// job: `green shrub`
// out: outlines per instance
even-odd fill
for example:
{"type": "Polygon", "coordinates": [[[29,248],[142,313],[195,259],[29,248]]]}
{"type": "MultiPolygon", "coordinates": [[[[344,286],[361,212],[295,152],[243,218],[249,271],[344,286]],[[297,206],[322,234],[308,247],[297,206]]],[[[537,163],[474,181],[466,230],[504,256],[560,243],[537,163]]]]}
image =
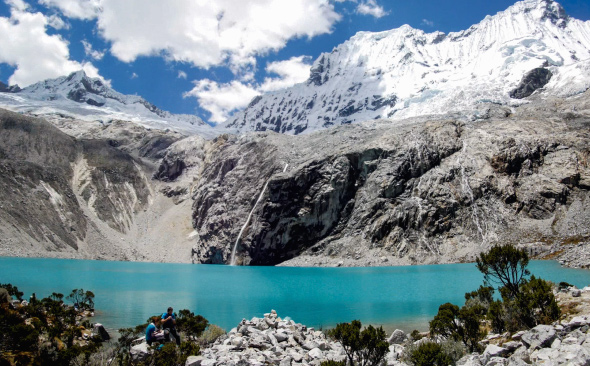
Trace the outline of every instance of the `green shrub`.
{"type": "Polygon", "coordinates": [[[209,323],[207,319],[200,315],[194,315],[194,313],[186,309],[182,309],[184,310],[180,310],[177,318],[176,323],[178,330],[184,332],[189,338],[191,337],[195,339],[200,336],[207,327],[209,323]]]}
{"type": "Polygon", "coordinates": [[[219,337],[224,335],[225,334],[226,334],[225,330],[218,326],[213,324],[210,324],[207,328],[201,335],[199,339],[200,343],[204,345],[210,344],[216,341],[219,337]]]}
{"type": "Polygon", "coordinates": [[[327,360],[329,361],[324,361],[320,363],[320,366],[346,366],[346,363],[343,361],[339,362],[331,360],[327,360]]]}
{"type": "Polygon", "coordinates": [[[491,303],[488,310],[487,317],[493,331],[498,334],[504,332],[506,329],[505,318],[504,320],[505,315],[504,306],[502,302],[498,300],[491,303]]]}
{"type": "Polygon", "coordinates": [[[415,330],[412,331],[410,335],[411,338],[414,342],[419,340],[423,338],[423,336],[420,331],[419,331],[415,329],[415,330]]]}
{"type": "Polygon", "coordinates": [[[453,363],[452,359],[449,355],[445,353],[441,345],[431,342],[420,344],[416,349],[410,350],[409,360],[413,365],[418,366],[447,366],[453,363]]]}
{"type": "Polygon", "coordinates": [[[439,307],[438,313],[430,323],[430,331],[432,335],[440,335],[446,338],[461,341],[468,347],[471,352],[476,351],[479,347],[478,342],[485,336],[485,332],[481,331],[480,326],[480,322],[482,318],[482,310],[481,306],[463,306],[461,309],[457,306],[450,303],[445,303],[439,307]]]}
{"type": "Polygon", "coordinates": [[[521,319],[527,327],[533,327],[539,324],[549,324],[559,319],[560,311],[552,291],[551,285],[545,280],[532,276],[530,280],[523,283],[520,288],[520,293],[516,300],[516,304],[522,312],[521,319]]]}
{"type": "Polygon", "coordinates": [[[337,324],[336,328],[328,331],[329,336],[341,343],[343,347],[351,365],[354,365],[355,358],[361,365],[379,365],[389,350],[389,344],[385,341],[386,334],[382,327],[376,328],[370,325],[361,331],[361,321],[354,320],[350,323],[343,323],[337,324]]]}

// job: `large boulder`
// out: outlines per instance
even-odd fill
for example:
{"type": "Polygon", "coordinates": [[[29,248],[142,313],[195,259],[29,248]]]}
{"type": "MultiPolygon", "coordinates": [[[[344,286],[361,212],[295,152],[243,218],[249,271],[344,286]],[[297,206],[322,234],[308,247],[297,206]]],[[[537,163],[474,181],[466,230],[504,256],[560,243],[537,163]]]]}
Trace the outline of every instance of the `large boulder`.
{"type": "Polygon", "coordinates": [[[130,352],[131,360],[136,363],[144,361],[148,356],[151,353],[148,347],[147,343],[141,343],[132,347],[131,346],[130,352]]]}
{"type": "Polygon", "coordinates": [[[543,68],[535,68],[527,73],[516,88],[509,93],[510,97],[516,99],[521,99],[527,97],[531,95],[538,89],[544,86],[548,83],[552,76],[552,74],[550,70],[543,68]]]}
{"type": "Polygon", "coordinates": [[[406,340],[406,336],[405,332],[399,329],[396,329],[386,341],[390,344],[401,344],[406,340]]]}
{"type": "Polygon", "coordinates": [[[538,348],[549,347],[553,341],[556,337],[556,333],[555,329],[551,326],[547,325],[539,325],[522,335],[522,341],[529,349],[534,350],[538,348]]]}
{"type": "Polygon", "coordinates": [[[110,336],[102,324],[98,323],[96,323],[95,325],[94,323],[93,334],[93,335],[97,335],[101,337],[102,341],[108,341],[110,338],[110,336]]]}
{"type": "Polygon", "coordinates": [[[0,288],[0,304],[11,302],[12,298],[8,292],[5,288],[0,288]]]}

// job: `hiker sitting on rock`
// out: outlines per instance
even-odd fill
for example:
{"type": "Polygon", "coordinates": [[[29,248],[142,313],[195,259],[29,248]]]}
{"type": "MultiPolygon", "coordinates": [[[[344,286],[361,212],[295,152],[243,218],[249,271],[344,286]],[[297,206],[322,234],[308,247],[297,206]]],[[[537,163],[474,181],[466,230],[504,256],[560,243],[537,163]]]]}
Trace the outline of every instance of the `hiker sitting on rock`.
{"type": "Polygon", "coordinates": [[[180,345],[180,337],[176,329],[176,316],[173,312],[173,307],[168,307],[167,312],[162,315],[162,329],[167,330],[166,335],[166,340],[169,341],[169,334],[172,334],[175,340],[177,345],[180,345]]]}
{"type": "Polygon", "coordinates": [[[154,341],[160,341],[164,339],[165,337],[164,332],[157,329],[157,323],[159,322],[160,318],[156,316],[155,316],[151,318],[151,322],[148,326],[146,330],[146,334],[145,339],[146,339],[146,343],[151,346],[154,341]]]}

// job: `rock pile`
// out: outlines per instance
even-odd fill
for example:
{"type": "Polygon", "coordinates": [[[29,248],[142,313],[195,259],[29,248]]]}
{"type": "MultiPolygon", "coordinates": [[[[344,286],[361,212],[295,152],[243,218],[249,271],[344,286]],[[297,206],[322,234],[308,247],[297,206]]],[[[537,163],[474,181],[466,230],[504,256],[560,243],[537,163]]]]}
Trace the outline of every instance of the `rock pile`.
{"type": "Polygon", "coordinates": [[[209,348],[202,350],[202,356],[190,357],[185,364],[193,366],[198,365],[204,366],[223,365],[279,365],[283,366],[292,365],[318,365],[323,361],[330,360],[341,361],[345,360],[346,356],[341,345],[326,338],[325,334],[310,327],[310,328],[286,318],[282,320],[273,309],[270,313],[264,314],[264,318],[253,318],[249,320],[243,320],[225,336],[221,337],[209,348]]]}
{"type": "Polygon", "coordinates": [[[539,325],[532,329],[514,334],[510,339],[503,338],[501,345],[489,344],[481,355],[477,354],[467,355],[456,363],[460,366],[491,366],[504,365],[508,366],[535,365],[568,365],[575,366],[590,365],[590,316],[576,316],[570,321],[562,324],[546,325],[539,325]]]}

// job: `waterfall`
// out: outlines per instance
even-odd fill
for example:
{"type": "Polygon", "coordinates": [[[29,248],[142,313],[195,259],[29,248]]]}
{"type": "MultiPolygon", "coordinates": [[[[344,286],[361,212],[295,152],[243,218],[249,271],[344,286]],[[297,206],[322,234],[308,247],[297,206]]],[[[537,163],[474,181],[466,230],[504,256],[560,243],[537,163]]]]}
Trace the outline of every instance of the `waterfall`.
{"type": "Polygon", "coordinates": [[[483,240],[485,241],[485,236],[479,221],[479,216],[472,189],[471,189],[467,175],[465,173],[465,168],[463,160],[466,154],[466,150],[467,146],[466,141],[464,140],[461,154],[461,158],[458,159],[458,162],[461,168],[461,187],[463,192],[466,193],[469,198],[471,203],[472,215],[472,220],[476,226],[479,233],[483,240]]]}
{"type": "MultiPolygon", "coordinates": [[[[254,211],[261,200],[267,188],[270,178],[266,182],[258,198],[250,212],[245,223],[241,228],[232,250],[230,264],[232,266],[236,265],[235,258],[236,253],[238,244],[243,233],[250,221],[254,211]]],[[[287,172],[286,171],[288,167],[288,163],[284,166],[283,172],[287,172]]]]}

